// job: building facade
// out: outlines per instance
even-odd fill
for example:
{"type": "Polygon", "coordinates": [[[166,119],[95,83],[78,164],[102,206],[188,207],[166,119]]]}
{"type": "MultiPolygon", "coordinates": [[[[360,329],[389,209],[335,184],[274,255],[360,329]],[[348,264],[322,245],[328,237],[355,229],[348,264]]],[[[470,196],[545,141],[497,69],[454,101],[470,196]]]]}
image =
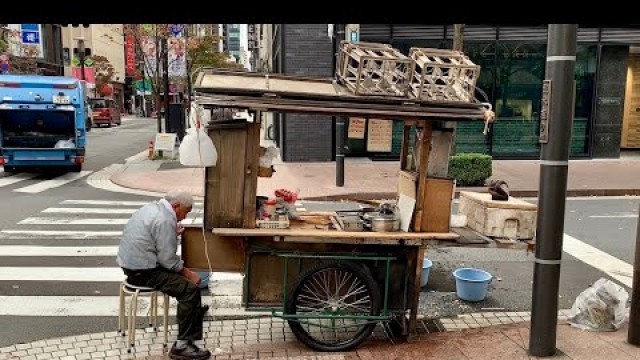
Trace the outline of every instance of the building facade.
{"type": "Polygon", "coordinates": [[[248,24],[223,24],[223,51],[228,52],[235,62],[243,65],[248,70],[252,70],[251,65],[251,54],[249,50],[249,37],[248,24]]]}
{"type": "MultiPolygon", "coordinates": [[[[487,136],[482,134],[484,124],[480,121],[458,123],[456,133],[456,152],[479,152],[506,159],[536,159],[541,155],[538,141],[541,100],[541,88],[545,73],[547,38],[547,24],[525,26],[466,25],[464,35],[464,51],[474,63],[481,66],[476,97],[492,104],[498,118],[487,136]]],[[[570,151],[571,158],[618,158],[622,149],[640,148],[640,102],[640,52],[635,46],[640,44],[640,27],[612,28],[579,26],[577,47],[575,114],[570,151]]],[[[269,53],[272,71],[291,74],[333,77],[336,40],[345,39],[344,24],[270,25],[263,33],[270,32],[269,46],[261,46],[261,53],[269,53]]],[[[318,121],[287,115],[275,121],[277,136],[285,161],[324,161],[333,159],[334,132],[330,121],[318,121]]],[[[388,43],[407,55],[411,47],[438,48],[452,48],[453,25],[361,24],[355,38],[360,41],[388,43]]],[[[368,151],[365,139],[346,139],[347,155],[392,158],[399,156],[402,125],[394,121],[392,150],[385,155],[368,151]]],[[[260,63],[269,63],[264,58],[260,63]]]]}
{"type": "MultiPolygon", "coordinates": [[[[85,56],[98,55],[106,57],[109,62],[114,68],[114,73],[111,83],[113,90],[112,96],[124,111],[125,85],[126,78],[125,65],[125,50],[123,28],[123,24],[62,24],[62,33],[64,74],[68,76],[72,76],[72,69],[75,59],[79,57],[78,45],[80,39],[84,39],[85,56]]],[[[99,96],[94,86],[89,86],[91,96],[99,96]]]]}
{"type": "Polygon", "coordinates": [[[43,75],[63,75],[61,25],[59,24],[0,24],[0,40],[8,45],[7,51],[11,54],[17,56],[22,56],[20,48],[26,46],[34,47],[37,49],[36,62],[36,73],[43,75]]]}

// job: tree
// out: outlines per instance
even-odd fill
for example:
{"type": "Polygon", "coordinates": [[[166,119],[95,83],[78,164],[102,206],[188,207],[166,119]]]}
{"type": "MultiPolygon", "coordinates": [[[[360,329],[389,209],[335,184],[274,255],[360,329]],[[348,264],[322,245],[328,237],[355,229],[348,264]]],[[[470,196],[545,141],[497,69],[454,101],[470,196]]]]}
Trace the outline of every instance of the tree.
{"type": "Polygon", "coordinates": [[[95,85],[98,92],[102,87],[111,83],[116,72],[114,67],[109,61],[107,57],[99,55],[92,55],[90,57],[93,62],[93,67],[95,71],[95,85]]]}
{"type": "Polygon", "coordinates": [[[219,41],[219,36],[203,36],[205,37],[190,38],[187,47],[187,55],[193,69],[197,69],[201,67],[226,68],[229,69],[245,69],[242,65],[230,60],[230,55],[226,52],[221,52],[217,50],[217,45],[219,41]]]}

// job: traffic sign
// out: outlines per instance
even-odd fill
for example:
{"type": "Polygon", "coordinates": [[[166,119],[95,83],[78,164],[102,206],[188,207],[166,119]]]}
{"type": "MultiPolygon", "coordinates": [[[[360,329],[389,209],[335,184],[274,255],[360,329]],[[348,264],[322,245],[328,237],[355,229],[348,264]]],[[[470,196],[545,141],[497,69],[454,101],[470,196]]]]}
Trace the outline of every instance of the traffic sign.
{"type": "Polygon", "coordinates": [[[177,36],[181,34],[184,28],[184,24],[170,24],[169,27],[169,31],[175,36],[177,36]]]}

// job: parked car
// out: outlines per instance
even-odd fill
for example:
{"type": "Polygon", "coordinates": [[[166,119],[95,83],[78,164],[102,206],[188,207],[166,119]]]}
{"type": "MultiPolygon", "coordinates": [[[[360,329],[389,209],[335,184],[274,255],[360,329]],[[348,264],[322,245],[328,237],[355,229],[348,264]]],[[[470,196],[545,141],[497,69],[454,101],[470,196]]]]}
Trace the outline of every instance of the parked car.
{"type": "Polygon", "coordinates": [[[107,125],[107,127],[111,127],[114,124],[121,125],[121,117],[120,108],[113,99],[105,98],[90,98],[89,103],[92,109],[93,117],[93,121],[94,125],[98,126],[107,125]]]}

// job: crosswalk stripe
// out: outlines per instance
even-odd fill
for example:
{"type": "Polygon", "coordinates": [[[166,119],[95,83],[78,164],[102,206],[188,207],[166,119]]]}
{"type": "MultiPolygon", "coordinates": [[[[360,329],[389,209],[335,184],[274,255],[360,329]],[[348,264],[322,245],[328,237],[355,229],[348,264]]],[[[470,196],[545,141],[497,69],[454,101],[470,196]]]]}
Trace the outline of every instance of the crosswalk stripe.
{"type": "MultiPolygon", "coordinates": [[[[118,296],[0,296],[0,316],[76,316],[78,317],[83,316],[90,317],[94,316],[111,317],[118,315],[118,296]]],[[[137,309],[138,316],[146,316],[149,308],[149,298],[146,296],[142,296],[137,309]]],[[[176,301],[172,298],[170,301],[169,312],[172,316],[176,314],[176,301]]],[[[211,296],[202,296],[202,303],[211,303],[211,296]]],[[[163,305],[163,301],[159,300],[160,310],[163,305]]]]}
{"type": "Polygon", "coordinates": [[[41,212],[46,213],[57,213],[80,214],[133,214],[138,209],[120,208],[64,208],[52,207],[46,209],[41,212]]]}
{"type": "MultiPolygon", "coordinates": [[[[120,201],[98,200],[65,200],[60,203],[66,205],[89,205],[122,206],[142,206],[147,204],[151,201],[120,201]]],[[[193,207],[196,208],[201,208],[204,204],[201,202],[194,202],[193,207]]]]}
{"type": "Polygon", "coordinates": [[[120,201],[98,200],[65,200],[60,203],[66,205],[102,205],[125,206],[142,206],[150,202],[147,201],[120,201]]]}
{"type": "Polygon", "coordinates": [[[4,177],[0,179],[0,187],[2,187],[10,185],[16,183],[20,181],[27,180],[33,178],[37,176],[37,174],[27,173],[20,173],[12,176],[4,177]]]}
{"type": "Polygon", "coordinates": [[[10,237],[18,238],[27,237],[39,237],[43,238],[48,237],[62,237],[70,239],[82,239],[100,237],[100,238],[107,237],[119,237],[122,233],[122,231],[82,231],[60,230],[1,230],[0,234],[10,237]]]}
{"type": "Polygon", "coordinates": [[[129,219],[127,218],[110,219],[102,218],[87,218],[83,219],[71,218],[59,218],[37,217],[29,217],[17,223],[20,224],[26,224],[49,225],[123,225],[127,223],[129,219]]]}
{"type": "Polygon", "coordinates": [[[37,193],[53,188],[61,186],[65,184],[76,180],[88,175],[94,171],[82,171],[78,173],[68,173],[49,180],[44,181],[31,185],[13,190],[17,192],[30,193],[37,193]]]}
{"type": "Polygon", "coordinates": [[[121,282],[125,277],[121,268],[115,267],[0,267],[0,281],[45,281],[68,282],[121,282]]]}
{"type": "Polygon", "coordinates": [[[93,246],[89,247],[61,246],[8,246],[10,245],[0,247],[0,257],[63,257],[108,256],[117,256],[117,246],[93,246]]]}

